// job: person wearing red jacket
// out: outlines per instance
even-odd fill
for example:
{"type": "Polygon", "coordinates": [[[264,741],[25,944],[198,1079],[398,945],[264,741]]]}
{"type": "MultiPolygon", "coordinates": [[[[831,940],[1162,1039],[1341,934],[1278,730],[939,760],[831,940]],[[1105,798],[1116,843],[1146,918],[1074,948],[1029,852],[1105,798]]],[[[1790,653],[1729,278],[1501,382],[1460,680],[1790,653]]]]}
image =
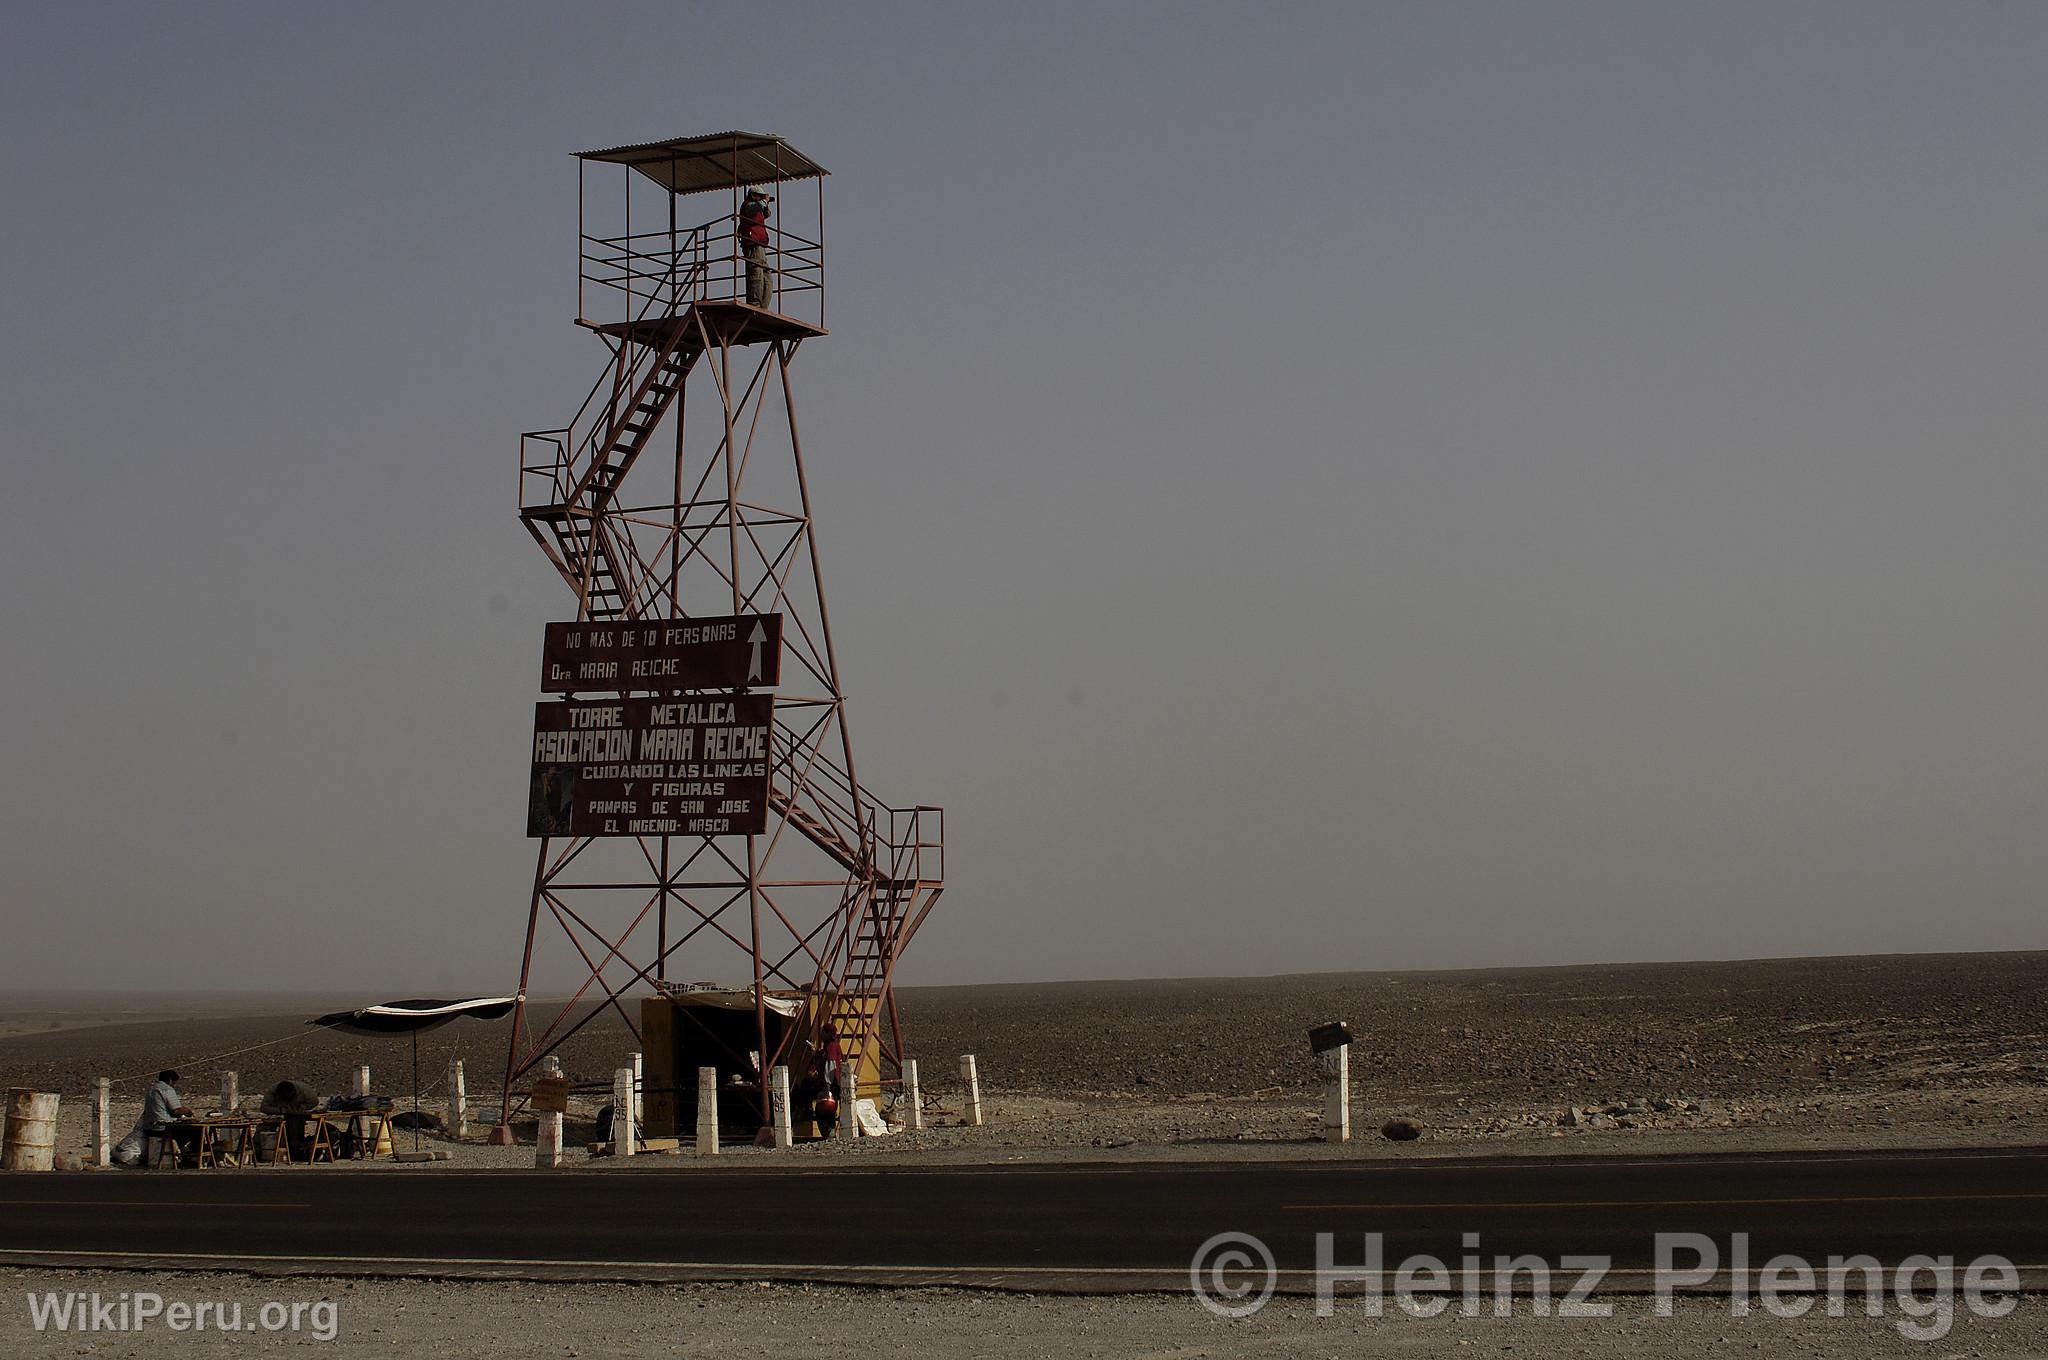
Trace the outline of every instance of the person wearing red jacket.
{"type": "Polygon", "coordinates": [[[798,1112],[808,1111],[820,1136],[828,1139],[832,1137],[841,1113],[837,1096],[844,1057],[841,1043],[834,1027],[828,1025],[820,1032],[809,1068],[793,1096],[798,1112]]]}
{"type": "Polygon", "coordinates": [[[769,307],[771,289],[768,259],[769,230],[767,224],[773,199],[755,188],[746,192],[739,215],[738,232],[745,262],[746,302],[757,307],[769,307]]]}

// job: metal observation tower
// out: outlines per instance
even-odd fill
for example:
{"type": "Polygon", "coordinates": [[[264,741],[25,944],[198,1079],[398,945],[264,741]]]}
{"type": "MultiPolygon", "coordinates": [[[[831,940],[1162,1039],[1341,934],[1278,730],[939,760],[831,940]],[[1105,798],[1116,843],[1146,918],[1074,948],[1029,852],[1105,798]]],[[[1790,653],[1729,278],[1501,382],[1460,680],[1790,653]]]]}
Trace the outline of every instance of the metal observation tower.
{"type": "Polygon", "coordinates": [[[648,1004],[720,1019],[690,1042],[715,1046],[735,1085],[760,1093],[771,1065],[802,1062],[829,1025],[867,1096],[899,1076],[904,1044],[891,990],[896,961],[943,891],[943,822],[939,808],[884,804],[857,777],[792,386],[792,361],[805,342],[825,335],[824,169],[777,136],[734,132],[579,153],[579,321],[608,351],[601,371],[568,426],[520,436],[520,519],[573,594],[575,619],[549,625],[536,718],[528,831],[539,843],[505,1086],[507,1117],[518,1080],[591,1020],[614,1011],[639,1039],[648,1004]],[[561,1004],[525,1000],[541,949],[573,962],[586,980],[561,1004]]]}

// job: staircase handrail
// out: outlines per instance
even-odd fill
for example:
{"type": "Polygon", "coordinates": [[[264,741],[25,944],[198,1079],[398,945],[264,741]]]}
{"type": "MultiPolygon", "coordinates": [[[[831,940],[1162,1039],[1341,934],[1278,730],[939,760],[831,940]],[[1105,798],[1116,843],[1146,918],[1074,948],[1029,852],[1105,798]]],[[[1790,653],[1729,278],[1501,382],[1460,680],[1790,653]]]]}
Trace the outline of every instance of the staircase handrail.
{"type": "MultiPolygon", "coordinates": [[[[622,375],[614,362],[599,373],[566,426],[554,429],[525,432],[521,436],[522,508],[564,504],[594,460],[603,455],[620,420],[619,401],[636,402],[647,374],[665,361],[673,347],[639,346],[622,375]],[[542,477],[551,499],[540,501],[527,498],[530,481],[542,477]],[[528,444],[555,448],[556,456],[541,462],[528,455],[528,444]]],[[[636,325],[656,316],[672,314],[674,300],[693,294],[705,270],[703,227],[686,234],[666,256],[666,266],[657,274],[648,270],[643,276],[658,279],[644,294],[638,289],[627,290],[640,303],[629,319],[636,325]],[[664,297],[670,299],[670,311],[654,311],[664,297]]],[[[660,258],[644,251],[640,256],[650,260],[660,258]]],[[[667,232],[645,234],[669,237],[667,232]]]]}

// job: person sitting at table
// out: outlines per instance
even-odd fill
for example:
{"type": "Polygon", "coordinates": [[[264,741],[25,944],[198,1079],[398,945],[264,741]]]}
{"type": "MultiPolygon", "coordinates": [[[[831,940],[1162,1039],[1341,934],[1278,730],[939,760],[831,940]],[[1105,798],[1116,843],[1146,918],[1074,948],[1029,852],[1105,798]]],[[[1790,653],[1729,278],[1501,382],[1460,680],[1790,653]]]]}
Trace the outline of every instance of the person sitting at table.
{"type": "Polygon", "coordinates": [[[185,1104],[176,1087],[180,1075],[174,1070],[166,1069],[158,1074],[158,1080],[145,1095],[142,1115],[135,1127],[116,1149],[116,1160],[128,1165],[148,1164],[149,1139],[170,1140],[177,1149],[181,1163],[196,1159],[198,1148],[198,1130],[179,1123],[193,1117],[195,1112],[185,1104]]]}

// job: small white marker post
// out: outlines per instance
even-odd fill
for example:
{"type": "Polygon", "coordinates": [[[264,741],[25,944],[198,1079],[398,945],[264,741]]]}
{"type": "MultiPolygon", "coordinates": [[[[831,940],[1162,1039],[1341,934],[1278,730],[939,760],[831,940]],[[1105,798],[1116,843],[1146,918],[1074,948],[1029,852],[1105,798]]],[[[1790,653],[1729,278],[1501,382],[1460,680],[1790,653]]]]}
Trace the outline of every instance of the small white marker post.
{"type": "Polygon", "coordinates": [[[637,1128],[633,1112],[635,1081],[633,1068],[629,1066],[616,1069],[613,1089],[612,1152],[615,1157],[631,1157],[637,1154],[637,1128]]]}
{"type": "Polygon", "coordinates": [[[785,1149],[794,1146],[789,1071],[787,1065],[778,1065],[772,1068],[770,1090],[770,1110],[775,1147],[785,1149]]]}
{"type": "Polygon", "coordinates": [[[95,1165],[104,1168],[112,1166],[110,1127],[111,1081],[103,1077],[97,1080],[92,1120],[92,1139],[95,1156],[95,1165]]]}
{"type": "Polygon", "coordinates": [[[837,1137],[842,1140],[853,1140],[861,1136],[857,1109],[858,1091],[858,1076],[852,1064],[843,1061],[840,1065],[840,1090],[838,1094],[837,1137]]]}
{"type": "Polygon", "coordinates": [[[1349,1044],[1324,1051],[1317,1055],[1320,1066],[1323,1091],[1322,1127],[1324,1141],[1347,1142],[1350,1138],[1349,1044]]]}
{"type": "MultiPolygon", "coordinates": [[[[537,1132],[535,1148],[535,1164],[537,1168],[555,1168],[561,1166],[564,1116],[559,1112],[539,1112],[537,1119],[537,1132]]],[[[551,1056],[544,1063],[543,1074],[549,1077],[560,1077],[562,1073],[559,1061],[551,1056]]]]}
{"type": "Polygon", "coordinates": [[[632,1110],[636,1124],[645,1122],[644,1093],[644,1055],[638,1051],[630,1054],[630,1064],[633,1082],[632,1110]]]}
{"type": "Polygon", "coordinates": [[[908,1108],[903,1120],[907,1128],[913,1131],[922,1130],[923,1124],[918,1066],[916,1060],[910,1059],[903,1062],[903,1075],[902,1092],[908,1108]]]}
{"type": "Polygon", "coordinates": [[[467,1137],[466,1085],[463,1061],[457,1058],[451,1060],[447,1073],[448,1101],[446,1123],[452,1137],[458,1139],[467,1137]]]}
{"type": "Polygon", "coordinates": [[[220,1107],[222,1112],[232,1114],[239,1111],[240,1102],[238,1080],[238,1073],[231,1071],[221,1073],[220,1084],[220,1107]]]}
{"type": "Polygon", "coordinates": [[[960,1075],[965,1088],[966,1122],[972,1126],[981,1126],[983,1122],[982,1100],[978,1076],[976,1055],[968,1054],[960,1058],[960,1075]]]}
{"type": "Polygon", "coordinates": [[[698,1072],[698,1088],[696,1130],[696,1149],[699,1156],[713,1156],[719,1153],[719,1133],[717,1104],[718,1082],[717,1069],[710,1067],[699,1067],[698,1072]]]}
{"type": "Polygon", "coordinates": [[[355,1070],[355,1085],[354,1094],[360,1097],[367,1097],[371,1092],[370,1065],[364,1064],[358,1066],[355,1070]]]}

